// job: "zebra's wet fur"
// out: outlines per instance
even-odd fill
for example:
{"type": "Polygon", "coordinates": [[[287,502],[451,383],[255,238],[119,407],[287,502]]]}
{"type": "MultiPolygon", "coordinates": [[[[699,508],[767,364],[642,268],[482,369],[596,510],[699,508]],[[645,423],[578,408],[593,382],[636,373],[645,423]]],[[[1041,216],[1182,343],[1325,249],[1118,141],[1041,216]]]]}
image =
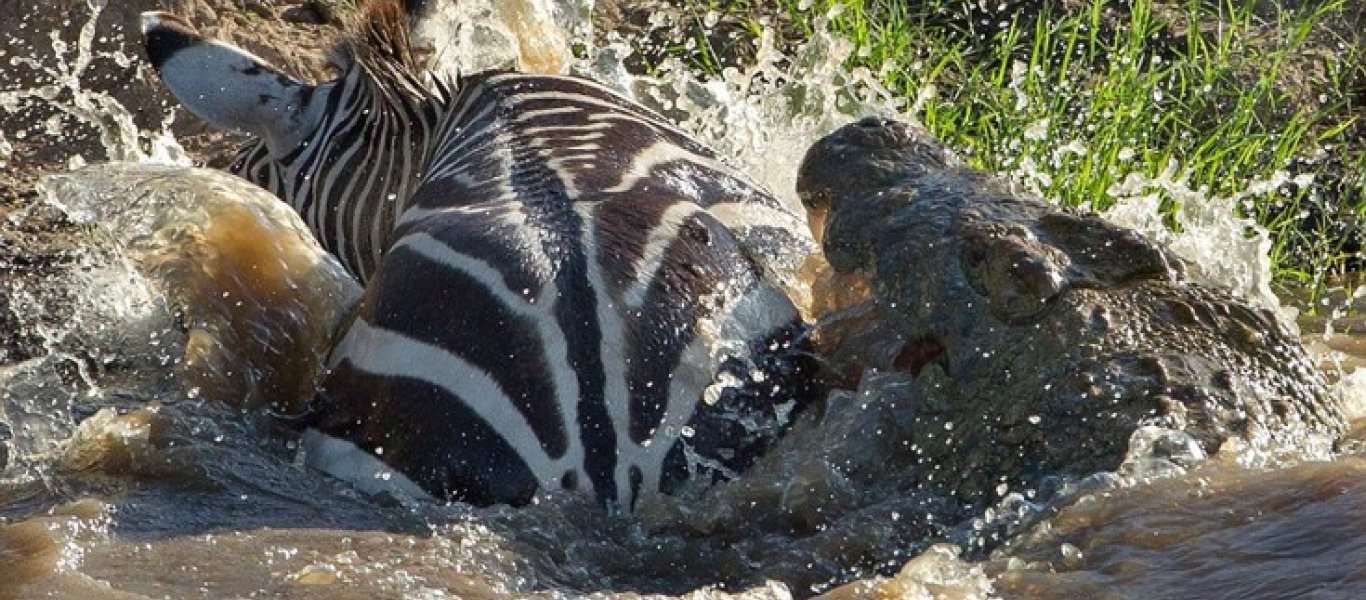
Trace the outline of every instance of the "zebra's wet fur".
{"type": "Polygon", "coordinates": [[[802,327],[792,303],[766,275],[764,250],[745,245],[744,234],[804,236],[792,214],[776,199],[667,120],[598,83],[573,77],[487,72],[447,83],[422,73],[408,50],[407,15],[396,1],[370,1],[346,48],[347,66],[338,80],[314,86],[292,81],[255,57],[197,36],[188,25],[160,12],[144,18],[150,54],[168,87],[193,111],[218,125],[247,129],[262,138],[243,152],[232,169],[291,203],[322,242],[367,288],[357,315],[337,346],[310,425],[378,458],[433,495],[481,504],[528,502],[539,489],[566,488],[593,493],[610,505],[630,508],[649,493],[675,491],[687,482],[732,477],[771,444],[806,395],[812,368],[793,344],[802,327]],[[713,387],[721,373],[748,386],[713,387]],[[236,80],[214,97],[204,88],[236,80]],[[258,91],[256,99],[233,93],[234,88],[258,91]]]}

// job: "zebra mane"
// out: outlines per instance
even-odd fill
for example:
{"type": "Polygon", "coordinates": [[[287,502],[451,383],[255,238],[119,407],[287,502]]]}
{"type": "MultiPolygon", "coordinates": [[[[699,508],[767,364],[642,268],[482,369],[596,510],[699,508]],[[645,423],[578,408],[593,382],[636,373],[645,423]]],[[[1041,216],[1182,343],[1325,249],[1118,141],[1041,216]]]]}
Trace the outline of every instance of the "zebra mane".
{"type": "Polygon", "coordinates": [[[359,68],[382,92],[410,101],[446,97],[450,84],[434,79],[414,53],[412,43],[412,23],[425,3],[420,0],[361,0],[338,49],[351,68],[359,68]]]}

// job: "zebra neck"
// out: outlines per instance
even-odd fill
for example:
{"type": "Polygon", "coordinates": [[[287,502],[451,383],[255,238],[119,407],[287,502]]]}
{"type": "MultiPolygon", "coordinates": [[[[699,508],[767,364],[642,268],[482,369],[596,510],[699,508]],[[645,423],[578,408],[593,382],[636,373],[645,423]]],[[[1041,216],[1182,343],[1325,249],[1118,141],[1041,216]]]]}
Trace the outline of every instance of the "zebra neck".
{"type": "Polygon", "coordinates": [[[278,162],[279,172],[270,190],[291,203],[328,251],[335,255],[346,268],[363,282],[370,277],[391,240],[394,223],[416,188],[423,167],[431,153],[432,133],[446,108],[439,98],[415,97],[364,76],[355,69],[326,92],[327,111],[315,133],[294,155],[278,162]]]}

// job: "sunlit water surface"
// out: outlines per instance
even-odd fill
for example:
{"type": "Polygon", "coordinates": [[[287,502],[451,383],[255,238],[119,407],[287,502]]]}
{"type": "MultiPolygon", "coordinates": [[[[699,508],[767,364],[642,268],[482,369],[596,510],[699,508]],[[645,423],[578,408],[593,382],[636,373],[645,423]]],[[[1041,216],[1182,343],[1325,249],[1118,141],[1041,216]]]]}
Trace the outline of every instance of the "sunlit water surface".
{"type": "MultiPolygon", "coordinates": [[[[311,385],[330,337],[359,292],[281,204],[227,176],[189,169],[174,138],[134,129],[125,108],[93,101],[72,104],[105,133],[110,155],[133,162],[73,171],[44,181],[37,202],[2,216],[15,229],[62,222],[50,243],[71,248],[40,276],[0,278],[14,316],[41,351],[0,367],[0,416],[9,453],[0,493],[0,597],[137,598],[464,598],[658,594],[694,597],[983,598],[1337,598],[1366,597],[1366,457],[1351,433],[1335,455],[1318,442],[1274,451],[1230,445],[1202,464],[1151,456],[1152,431],[1138,432],[1121,469],[1066,483],[1047,501],[1012,492],[984,514],[963,514],[938,497],[897,486],[896,475],[856,489],[835,475],[834,456],[860,450],[837,429],[896,377],[866,378],[858,391],[836,392],[823,423],[801,423],[782,448],[739,481],[694,498],[664,503],[631,518],[609,518],[580,497],[550,496],[525,509],[479,509],[364,494],[305,468],[297,444],[276,418],[311,385]]],[[[680,121],[792,203],[794,172],[807,145],[857,115],[880,114],[914,120],[917,107],[892,100],[869,73],[841,69],[849,44],[822,34],[787,57],[764,44],[755,67],[701,80],[678,68],[655,80],[630,76],[622,65],[632,42],[625,39],[575,59],[567,44],[589,37],[588,5],[524,0],[498,5],[470,1],[440,19],[477,21],[505,44],[435,53],[465,71],[515,58],[522,68],[585,73],[622,88],[680,121]]],[[[1127,200],[1108,217],[1157,237],[1196,265],[1195,276],[1233,288],[1255,303],[1279,306],[1270,290],[1265,238],[1246,238],[1223,198],[1207,198],[1168,176],[1130,179],[1110,192],[1127,200]],[[1184,231],[1171,234],[1153,215],[1158,190],[1182,198],[1184,231]]],[[[1366,357],[1366,342],[1345,309],[1366,302],[1347,291],[1302,322],[1305,339],[1353,407],[1363,406],[1363,376],[1347,374],[1366,357]]],[[[811,306],[831,305],[816,269],[789,274],[791,287],[811,306]]],[[[80,98],[79,55],[90,52],[88,40],[72,40],[64,85],[80,98]]],[[[51,98],[43,89],[0,92],[0,109],[51,98]]]]}

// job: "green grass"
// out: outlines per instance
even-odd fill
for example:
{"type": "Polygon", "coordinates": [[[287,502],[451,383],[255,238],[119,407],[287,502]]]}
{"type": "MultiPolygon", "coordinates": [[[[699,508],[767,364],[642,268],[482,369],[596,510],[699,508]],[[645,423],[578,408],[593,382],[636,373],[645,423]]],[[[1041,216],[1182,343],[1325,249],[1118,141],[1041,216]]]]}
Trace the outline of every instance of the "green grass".
{"type": "MultiPolygon", "coordinates": [[[[828,28],[857,45],[851,66],[868,66],[893,91],[911,100],[931,85],[936,92],[919,115],[924,125],[980,169],[1017,174],[1027,164],[1042,194],[1067,205],[1105,209],[1114,199],[1106,192],[1132,172],[1156,177],[1175,161],[1178,179],[1214,198],[1240,198],[1228,208],[1255,219],[1271,233],[1277,282],[1284,288],[1308,288],[1310,306],[1318,290],[1363,265],[1357,219],[1366,218],[1366,124],[1361,123],[1366,91],[1366,66],[1359,40],[1341,38],[1329,24],[1346,16],[1356,0],[1309,1],[1301,11],[1254,11],[1254,0],[1130,0],[1074,0],[1066,3],[1012,0],[1010,10],[967,15],[960,0],[816,0],[804,9],[797,0],[688,0],[684,5],[698,21],[691,41],[665,49],[700,71],[719,72],[728,57],[741,56],[762,27],[776,28],[781,38],[792,44],[812,34],[822,16],[836,9],[828,28]],[[1287,184],[1258,195],[1243,195],[1250,183],[1269,179],[1278,171],[1315,176],[1310,186],[1287,184]],[[700,27],[707,12],[722,14],[723,27],[700,27]],[[1075,142],[1084,152],[1059,152],[1059,148],[1075,142]]],[[[1171,226],[1179,228],[1178,198],[1164,197],[1163,209],[1171,226]]]]}

